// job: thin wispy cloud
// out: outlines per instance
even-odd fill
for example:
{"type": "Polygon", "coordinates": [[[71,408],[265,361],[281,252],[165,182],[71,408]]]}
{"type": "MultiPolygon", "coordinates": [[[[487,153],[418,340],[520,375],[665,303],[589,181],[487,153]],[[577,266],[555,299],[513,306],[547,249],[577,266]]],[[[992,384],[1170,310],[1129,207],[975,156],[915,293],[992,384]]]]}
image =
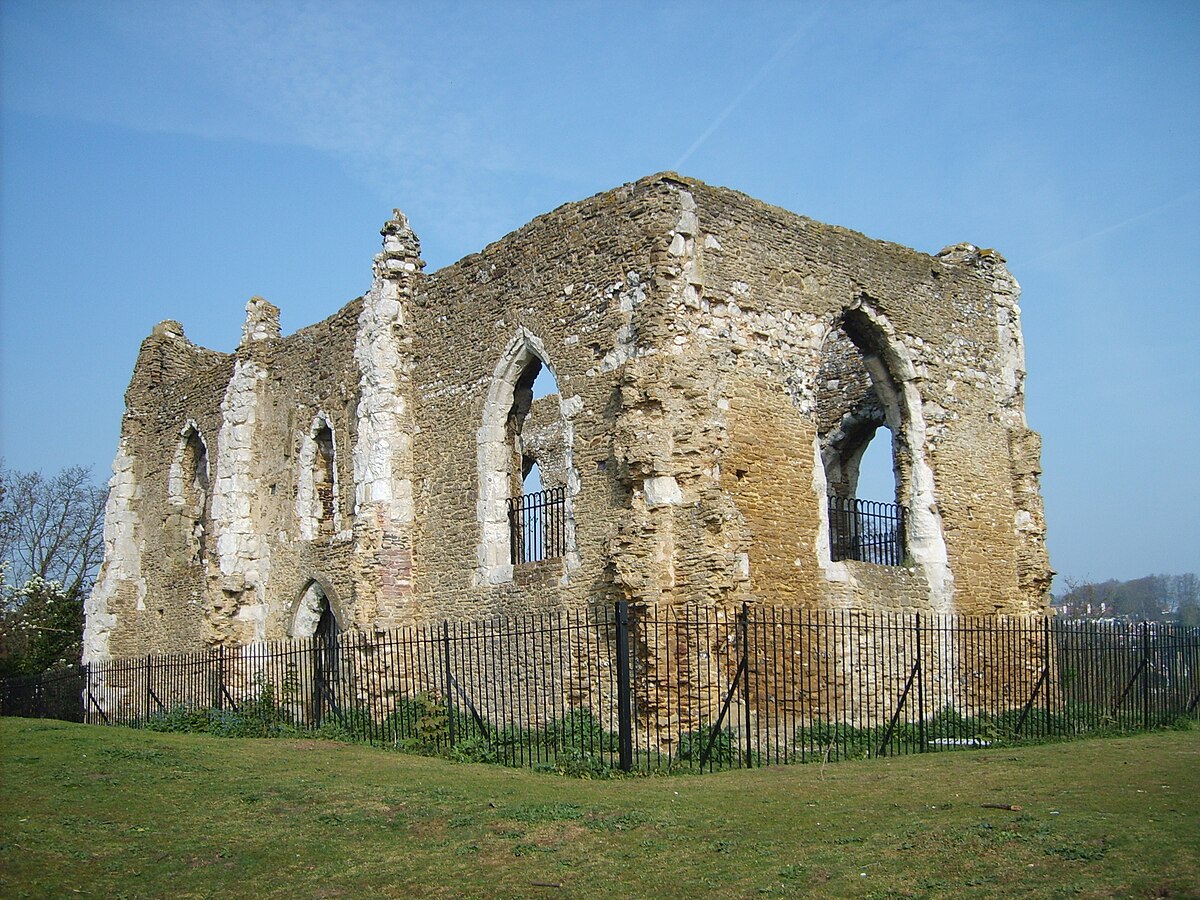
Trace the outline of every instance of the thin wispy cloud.
{"type": "Polygon", "coordinates": [[[148,108],[130,105],[120,111],[126,125],[143,129],[300,147],[326,155],[391,206],[437,211],[437,227],[471,246],[496,238],[511,226],[485,188],[491,169],[504,166],[509,155],[492,111],[475,102],[470,87],[486,81],[481,64],[467,49],[474,38],[457,35],[441,21],[438,32],[419,42],[396,21],[393,8],[363,3],[297,4],[283,17],[273,5],[215,4],[171,8],[170,20],[129,14],[118,23],[130,42],[181,70],[194,91],[195,106],[161,101],[148,108]]]}
{"type": "Polygon", "coordinates": [[[14,64],[20,75],[6,79],[4,100],[9,109],[157,133],[302,147],[337,157],[359,179],[392,186],[427,166],[480,165],[497,156],[486,116],[464,114],[447,73],[472,76],[472,57],[454,44],[462,38],[439,33],[432,46],[410,40],[391,6],[357,3],[289,3],[285,16],[277,4],[194,3],[152,6],[131,2],[17,22],[11,45],[22,54],[14,64]],[[53,55],[60,28],[99,34],[90,57],[64,60],[53,55]]]}
{"type": "Polygon", "coordinates": [[[1074,240],[1060,245],[1025,262],[1026,266],[1039,263],[1145,220],[1156,216],[1169,209],[1183,204],[1192,199],[1200,197],[1200,188],[1195,188],[1178,195],[1173,199],[1118,222],[1074,240]]]}
{"type": "Polygon", "coordinates": [[[812,12],[805,21],[776,51],[763,65],[727,106],[718,115],[708,127],[695,140],[675,163],[673,169],[679,171],[691,157],[721,126],[737,109],[747,97],[810,30],[820,18],[825,8],[824,4],[812,12]]]}

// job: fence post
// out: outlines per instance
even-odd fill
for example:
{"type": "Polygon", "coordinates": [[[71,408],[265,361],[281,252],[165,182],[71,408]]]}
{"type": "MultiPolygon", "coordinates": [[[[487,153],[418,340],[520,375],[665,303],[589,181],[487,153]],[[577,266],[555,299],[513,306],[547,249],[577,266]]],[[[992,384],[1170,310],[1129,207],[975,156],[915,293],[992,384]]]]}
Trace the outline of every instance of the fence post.
{"type": "Polygon", "coordinates": [[[1150,670],[1150,647],[1149,622],[1143,619],[1142,626],[1142,707],[1143,729],[1148,731],[1151,726],[1150,719],[1150,684],[1149,680],[1150,670]]]}
{"type": "Polygon", "coordinates": [[[748,626],[748,603],[744,602],[739,619],[742,657],[744,661],[744,670],[742,687],[743,715],[743,727],[745,738],[745,767],[752,768],[751,718],[750,711],[750,688],[748,626]]]}
{"type": "Polygon", "coordinates": [[[143,723],[148,720],[151,714],[151,696],[152,692],[151,683],[152,659],[151,655],[147,653],[146,660],[146,679],[145,702],[145,712],[142,719],[143,723]]]}
{"type": "Polygon", "coordinates": [[[448,620],[443,620],[443,661],[445,677],[445,699],[448,721],[449,746],[453,747],[455,743],[455,737],[453,695],[453,677],[451,671],[450,626],[448,620]]]}
{"type": "Polygon", "coordinates": [[[918,745],[919,752],[924,752],[927,748],[926,744],[924,679],[923,674],[924,670],[923,659],[921,614],[917,612],[915,621],[917,680],[918,745]]]}
{"type": "Polygon", "coordinates": [[[616,629],[616,643],[617,693],[619,744],[619,768],[628,773],[633,767],[631,691],[631,674],[629,644],[630,633],[627,601],[621,600],[617,602],[616,629]]]}
{"type": "Polygon", "coordinates": [[[1044,650],[1045,695],[1045,733],[1048,737],[1051,733],[1052,715],[1051,709],[1052,697],[1051,683],[1049,674],[1051,670],[1051,629],[1050,622],[1051,618],[1048,613],[1043,613],[1044,650]]]}

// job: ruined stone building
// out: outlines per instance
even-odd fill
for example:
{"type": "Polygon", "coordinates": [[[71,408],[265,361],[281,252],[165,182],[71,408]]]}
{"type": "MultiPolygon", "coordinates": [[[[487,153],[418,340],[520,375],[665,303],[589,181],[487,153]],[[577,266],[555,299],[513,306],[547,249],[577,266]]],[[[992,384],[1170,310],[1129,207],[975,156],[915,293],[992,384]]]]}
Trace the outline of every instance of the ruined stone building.
{"type": "Polygon", "coordinates": [[[1025,423],[1018,285],[997,253],[960,243],[931,256],[819,222],[667,172],[558,208],[457,263],[426,274],[417,237],[401,213],[385,224],[370,290],[319,323],[282,337],[277,308],[257,296],[249,302],[240,344],[232,355],[195,346],[176,321],[162,321],[142,344],[128,392],[105,523],[106,559],[87,609],[86,660],[311,635],[322,627],[371,632],[406,623],[612,603],[796,606],[1015,615],[1044,609],[1050,579],[1039,485],[1039,438],[1025,423]],[[877,507],[854,503],[863,448],[873,439],[890,443],[896,490],[877,507]]]}

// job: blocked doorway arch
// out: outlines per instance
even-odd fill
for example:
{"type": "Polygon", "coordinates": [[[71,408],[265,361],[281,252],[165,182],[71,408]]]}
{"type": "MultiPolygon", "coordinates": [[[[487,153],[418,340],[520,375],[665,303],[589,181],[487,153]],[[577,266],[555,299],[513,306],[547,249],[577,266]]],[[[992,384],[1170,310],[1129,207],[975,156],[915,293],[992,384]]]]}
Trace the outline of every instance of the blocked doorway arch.
{"type": "Polygon", "coordinates": [[[323,627],[324,633],[336,635],[345,623],[344,615],[341,609],[336,593],[326,579],[319,576],[311,576],[301,591],[295,604],[289,629],[289,636],[294,639],[314,638],[323,627]]]}
{"type": "Polygon", "coordinates": [[[311,642],[311,646],[301,648],[301,658],[306,660],[296,673],[301,695],[303,715],[310,725],[318,726],[331,716],[341,718],[342,699],[339,634],[340,622],[330,591],[324,581],[312,578],[299,596],[292,619],[291,633],[293,638],[311,642]]]}

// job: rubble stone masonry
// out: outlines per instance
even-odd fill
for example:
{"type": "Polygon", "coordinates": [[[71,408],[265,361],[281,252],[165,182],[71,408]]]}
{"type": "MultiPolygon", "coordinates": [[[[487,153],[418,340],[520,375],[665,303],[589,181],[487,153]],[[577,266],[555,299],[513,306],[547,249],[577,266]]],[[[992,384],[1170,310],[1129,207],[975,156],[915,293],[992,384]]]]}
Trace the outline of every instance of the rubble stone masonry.
{"type": "Polygon", "coordinates": [[[1025,424],[1019,287],[997,252],[959,243],[932,256],[819,223],[721,188],[666,172],[559,208],[457,263],[427,275],[416,235],[401,212],[386,224],[369,291],[320,323],[282,337],[276,307],[252,298],[238,349],[230,355],[193,346],[177,322],[162,322],[143,343],[129,387],[105,524],[106,559],[86,611],[85,660],[311,635],[326,608],[342,630],[376,631],[407,623],[613,603],[791,606],[1016,615],[1045,610],[1050,578],[1039,484],[1040,440],[1025,424]],[[855,496],[861,454],[873,436],[891,442],[897,492],[907,523],[902,565],[886,566],[832,556],[827,495],[855,496]],[[546,486],[565,487],[566,548],[550,559],[513,564],[507,506],[535,462],[546,486]],[[555,390],[534,395],[536,375],[552,375],[555,390]]]}

